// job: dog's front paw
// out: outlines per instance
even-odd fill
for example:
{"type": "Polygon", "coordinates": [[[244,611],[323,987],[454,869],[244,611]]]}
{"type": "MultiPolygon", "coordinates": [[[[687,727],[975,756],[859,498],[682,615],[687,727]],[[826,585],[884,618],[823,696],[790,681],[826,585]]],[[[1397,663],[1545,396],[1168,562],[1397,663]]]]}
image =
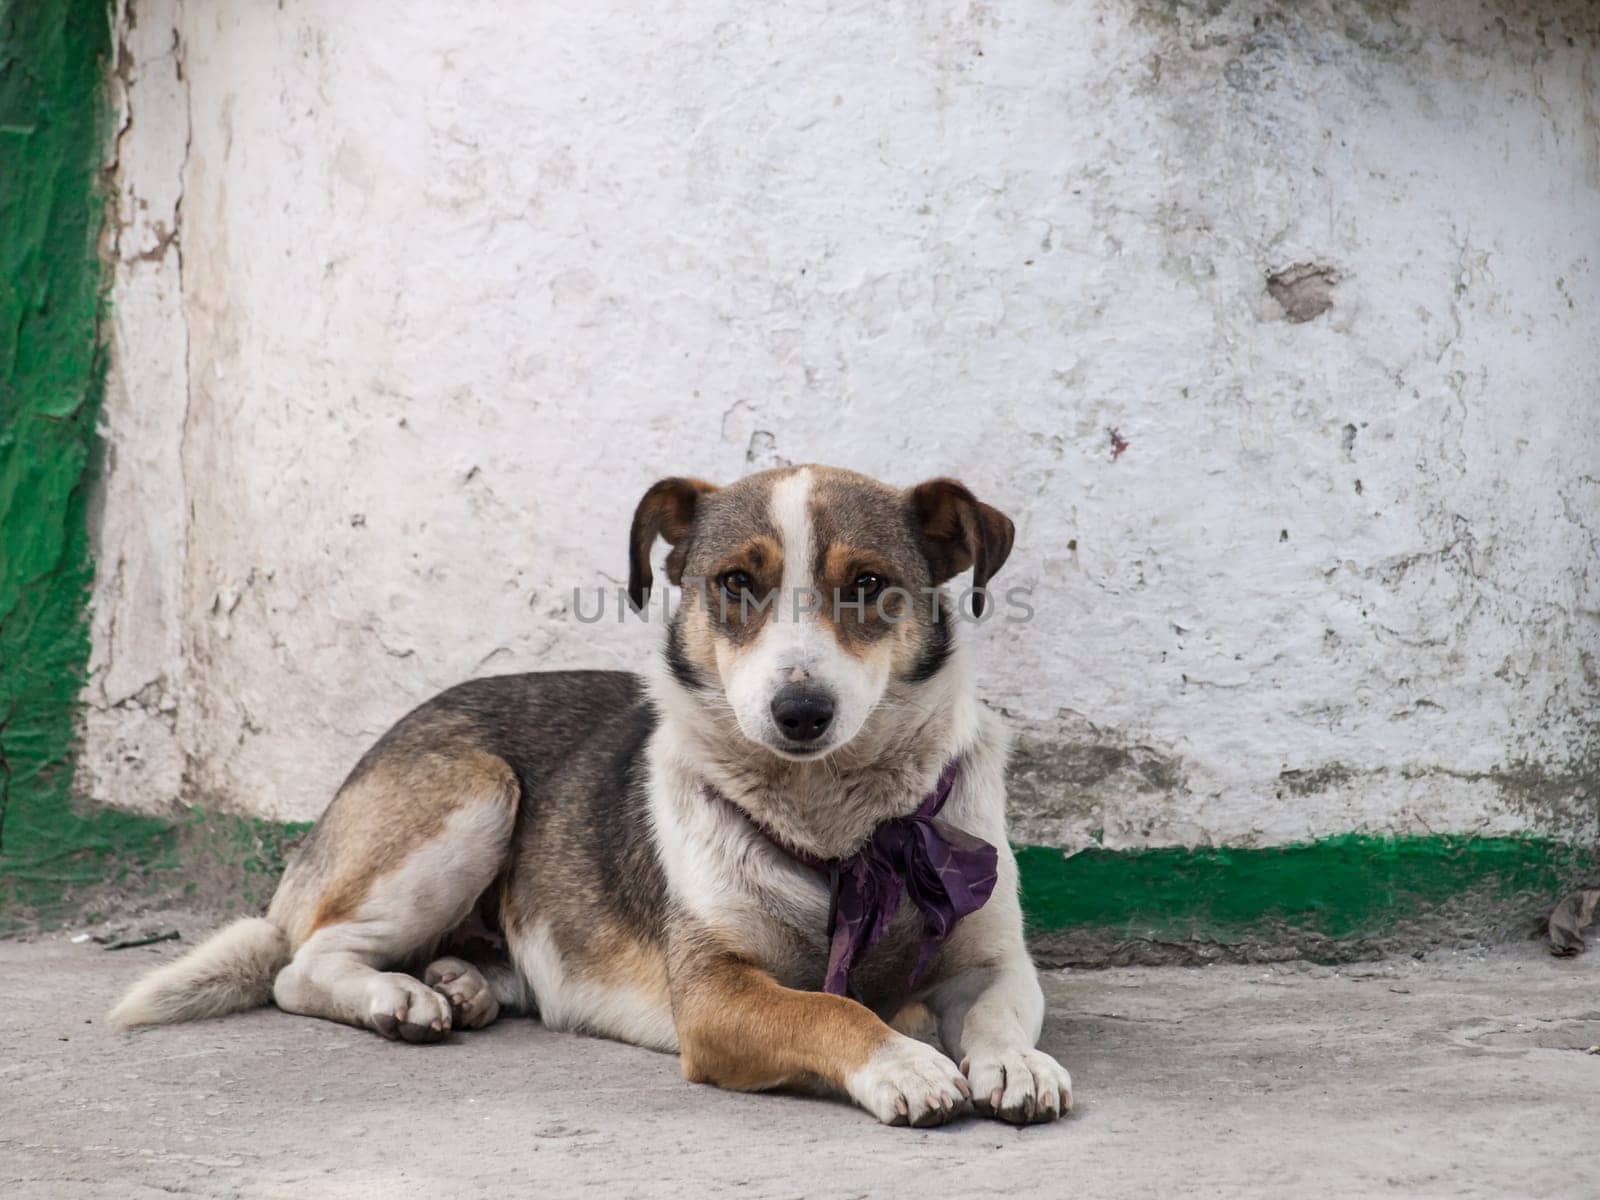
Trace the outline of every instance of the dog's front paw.
{"type": "Polygon", "coordinates": [[[932,1046],[897,1034],[873,1052],[867,1063],[850,1076],[846,1086],[851,1098],[885,1124],[921,1126],[943,1124],[965,1105],[971,1094],[965,1078],[954,1063],[932,1046]]]}
{"type": "Polygon", "coordinates": [[[1069,1073],[1049,1055],[1034,1048],[992,1051],[974,1051],[962,1062],[962,1069],[971,1088],[974,1106],[980,1113],[1016,1124],[1051,1122],[1071,1110],[1072,1087],[1069,1073]]]}

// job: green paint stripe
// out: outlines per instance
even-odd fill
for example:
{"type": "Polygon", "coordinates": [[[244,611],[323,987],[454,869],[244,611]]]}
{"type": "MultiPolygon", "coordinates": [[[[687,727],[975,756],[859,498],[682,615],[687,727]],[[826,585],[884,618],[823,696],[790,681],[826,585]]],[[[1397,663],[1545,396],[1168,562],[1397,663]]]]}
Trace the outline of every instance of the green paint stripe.
{"type": "Polygon", "coordinates": [[[99,327],[103,309],[98,243],[103,220],[99,165],[108,125],[104,83],[111,39],[106,0],[0,0],[0,264],[0,916],[61,891],[62,879],[82,873],[89,859],[143,854],[151,830],[123,813],[75,814],[70,801],[75,709],[89,651],[86,608],[92,574],[87,533],[87,488],[93,464],[94,425],[103,389],[105,358],[99,327]]]}
{"type": "Polygon", "coordinates": [[[18,826],[19,850],[8,853],[1,882],[10,890],[10,903],[0,905],[0,936],[28,928],[56,925],[106,901],[145,900],[191,902],[210,910],[262,912],[277,884],[292,846],[311,828],[308,823],[287,824],[237,815],[189,810],[175,817],[151,816],[97,808],[50,821],[42,830],[18,826]]]}
{"type": "MultiPolygon", "coordinates": [[[[1447,836],[1387,838],[1351,834],[1293,845],[1256,849],[1166,848],[1126,851],[1094,849],[1074,854],[1043,846],[1015,846],[1028,927],[1036,934],[1092,931],[1120,939],[1175,943],[1302,945],[1296,934],[1354,943],[1388,938],[1402,922],[1449,909],[1464,918],[1510,900],[1530,913],[1543,913],[1579,880],[1591,878],[1597,864],[1595,849],[1537,838],[1447,836]]],[[[32,837],[33,856],[12,858],[12,871],[43,903],[28,912],[0,910],[0,933],[68,917],[106,881],[116,882],[124,895],[161,895],[237,911],[261,911],[270,897],[291,847],[311,826],[192,810],[172,819],[98,810],[74,817],[70,838],[32,837]]]]}
{"type": "Polygon", "coordinates": [[[1094,927],[1130,937],[1167,941],[1202,939],[1230,942],[1268,925],[1337,939],[1381,935],[1398,922],[1458,900],[1480,905],[1520,896],[1550,904],[1594,861],[1592,852],[1563,843],[1534,838],[1445,836],[1387,838],[1355,834],[1259,850],[1162,848],[1130,851],[1092,849],[1074,854],[1039,845],[1016,848],[1025,909],[1031,928],[1043,933],[1094,927]]]}

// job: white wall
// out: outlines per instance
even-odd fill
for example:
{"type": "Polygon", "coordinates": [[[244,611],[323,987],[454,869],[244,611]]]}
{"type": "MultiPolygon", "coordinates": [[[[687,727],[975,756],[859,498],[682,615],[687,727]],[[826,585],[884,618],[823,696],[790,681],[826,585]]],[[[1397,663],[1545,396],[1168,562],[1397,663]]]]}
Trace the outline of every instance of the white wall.
{"type": "Polygon", "coordinates": [[[1150,2],[639,4],[603,2],[185,4],[144,0],[123,24],[122,220],[85,785],[103,799],[148,808],[180,799],[284,817],[313,817],[362,748],[416,700],[473,673],[642,663],[654,634],[572,621],[570,591],[623,580],[626,520],[641,489],[665,473],[727,479],[774,462],[824,460],[903,482],[953,472],[1017,519],[1018,547],[1000,582],[1035,586],[1037,620],[981,633],[984,692],[1018,721],[1018,833],[1057,844],[1272,843],[1349,830],[1595,829],[1600,675],[1600,420],[1600,23],[1587,3],[1169,4],[1150,2]],[[1294,323],[1265,281],[1299,262],[1336,277],[1327,311],[1294,323]]]}

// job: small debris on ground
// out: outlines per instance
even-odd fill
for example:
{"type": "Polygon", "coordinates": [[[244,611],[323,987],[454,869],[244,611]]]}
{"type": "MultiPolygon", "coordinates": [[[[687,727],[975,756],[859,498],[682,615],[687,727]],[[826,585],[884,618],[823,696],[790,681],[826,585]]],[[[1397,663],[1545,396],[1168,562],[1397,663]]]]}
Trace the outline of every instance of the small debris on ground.
{"type": "Polygon", "coordinates": [[[176,928],[164,931],[152,931],[143,936],[125,938],[104,943],[104,950],[113,951],[146,946],[162,942],[180,940],[182,935],[176,928]]]}

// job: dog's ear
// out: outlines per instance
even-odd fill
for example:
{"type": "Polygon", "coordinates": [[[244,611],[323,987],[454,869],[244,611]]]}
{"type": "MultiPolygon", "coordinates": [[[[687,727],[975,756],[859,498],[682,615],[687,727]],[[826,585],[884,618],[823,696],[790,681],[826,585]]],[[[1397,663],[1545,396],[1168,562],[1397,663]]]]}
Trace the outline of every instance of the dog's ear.
{"type": "Polygon", "coordinates": [[[1005,562],[1013,544],[1014,524],[1004,513],[979,501],[961,482],[940,477],[918,485],[911,492],[912,520],[919,534],[935,587],[969,568],[973,568],[973,614],[980,617],[984,608],[984,588],[1005,562]]]}
{"type": "Polygon", "coordinates": [[[683,556],[679,551],[692,527],[701,497],[716,490],[716,485],[695,478],[671,477],[657,482],[645,494],[637,506],[631,525],[628,595],[635,610],[642,608],[653,583],[650,554],[657,537],[663,538],[676,549],[667,561],[667,572],[671,583],[681,583],[683,556]]]}

